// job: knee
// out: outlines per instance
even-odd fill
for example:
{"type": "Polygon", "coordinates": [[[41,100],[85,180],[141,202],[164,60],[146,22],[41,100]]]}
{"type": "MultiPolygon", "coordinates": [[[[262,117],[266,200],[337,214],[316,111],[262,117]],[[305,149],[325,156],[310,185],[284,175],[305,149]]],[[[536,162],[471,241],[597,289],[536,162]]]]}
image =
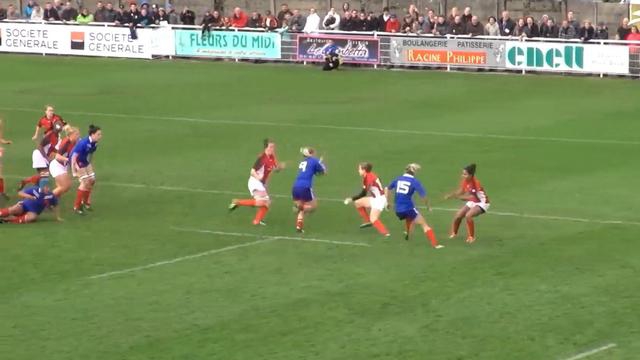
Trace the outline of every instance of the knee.
{"type": "Polygon", "coordinates": [[[473,215],[471,213],[467,213],[465,216],[466,220],[468,221],[472,221],[473,219],[473,215]]]}

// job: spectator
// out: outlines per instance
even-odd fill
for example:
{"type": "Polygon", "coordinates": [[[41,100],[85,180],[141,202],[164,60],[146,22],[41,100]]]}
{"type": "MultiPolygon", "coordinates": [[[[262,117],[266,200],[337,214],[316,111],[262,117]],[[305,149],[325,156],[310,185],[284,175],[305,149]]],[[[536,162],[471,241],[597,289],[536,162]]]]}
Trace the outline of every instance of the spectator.
{"type": "Polygon", "coordinates": [[[543,28],[543,27],[547,26],[547,23],[549,19],[549,17],[547,14],[543,14],[540,21],[538,22],[539,26],[540,33],[542,34],[543,28]]]}
{"type": "Polygon", "coordinates": [[[412,19],[411,23],[412,23],[417,20],[419,16],[419,12],[417,8],[414,4],[409,5],[408,14],[412,19]]]}
{"type": "Polygon", "coordinates": [[[472,21],[473,16],[471,12],[471,7],[466,7],[463,12],[462,18],[462,22],[465,24],[467,24],[472,21]]]}
{"type": "Polygon", "coordinates": [[[169,19],[169,24],[174,25],[179,24],[180,22],[180,18],[177,13],[176,15],[175,8],[173,5],[169,4],[168,7],[169,11],[168,15],[169,19]]]}
{"type": "Polygon", "coordinates": [[[389,19],[386,24],[385,31],[386,32],[391,33],[395,33],[400,31],[400,23],[397,18],[396,14],[391,14],[390,18],[389,19]]]}
{"type": "Polygon", "coordinates": [[[61,18],[64,21],[75,21],[78,15],[78,11],[73,7],[70,1],[67,1],[64,10],[62,11],[61,18]]]}
{"type": "Polygon", "coordinates": [[[559,38],[564,39],[574,39],[576,36],[575,29],[569,24],[568,20],[563,20],[562,24],[559,30],[559,38]]]}
{"type": "Polygon", "coordinates": [[[350,12],[346,12],[340,23],[339,30],[344,31],[353,31],[353,19],[351,18],[351,14],[350,12]]]}
{"type": "Polygon", "coordinates": [[[285,18],[286,15],[293,16],[293,14],[289,9],[288,5],[286,3],[281,5],[281,10],[277,15],[277,19],[279,23],[282,23],[285,18]]]}
{"type": "Polygon", "coordinates": [[[169,24],[169,16],[164,8],[160,7],[158,10],[158,12],[154,14],[153,18],[156,25],[165,25],[169,24]]]}
{"type": "Polygon", "coordinates": [[[465,25],[462,21],[462,17],[461,15],[457,15],[454,19],[453,24],[450,26],[448,35],[449,34],[454,35],[465,35],[466,33],[465,25]]]}
{"type": "Polygon", "coordinates": [[[542,29],[541,33],[541,37],[548,38],[558,38],[559,36],[559,30],[553,19],[548,19],[546,24],[542,29]]]}
{"type": "Polygon", "coordinates": [[[61,15],[63,10],[64,10],[64,5],[62,0],[55,0],[54,3],[54,7],[60,16],[61,15]]]}
{"type": "Polygon", "coordinates": [[[145,7],[143,6],[140,11],[140,15],[135,23],[136,26],[147,27],[154,24],[154,20],[148,10],[148,6],[145,7]]]}
{"type": "Polygon", "coordinates": [[[478,17],[476,16],[472,16],[471,21],[467,23],[465,29],[466,29],[465,33],[471,36],[480,36],[484,35],[484,27],[479,21],[478,17]]]}
{"type": "Polygon", "coordinates": [[[265,11],[265,15],[263,27],[268,30],[272,31],[278,28],[279,27],[279,23],[276,17],[272,14],[270,10],[265,11]]]}
{"type": "Polygon", "coordinates": [[[248,22],[248,17],[245,12],[240,9],[242,8],[237,7],[235,8],[234,9],[233,14],[231,18],[231,27],[236,28],[245,28],[248,22]]]}
{"type": "Polygon", "coordinates": [[[289,29],[290,19],[291,21],[291,15],[287,14],[286,14],[281,24],[280,25],[281,32],[285,31],[289,29]]]}
{"type": "Polygon", "coordinates": [[[629,20],[628,18],[624,18],[620,26],[617,30],[616,36],[616,40],[625,40],[630,33],[631,33],[631,29],[629,26],[629,20]]]}
{"type": "MultiPolygon", "coordinates": [[[[632,74],[637,75],[640,71],[640,45],[636,44],[630,44],[629,47],[630,51],[629,62],[629,69],[632,74]]],[[[631,31],[624,40],[631,41],[640,41],[640,33],[637,26],[635,25],[631,27],[631,31]]]]}
{"type": "Polygon", "coordinates": [[[569,11],[567,14],[567,19],[570,26],[574,28],[574,33],[575,31],[576,36],[578,36],[580,28],[581,28],[579,21],[576,19],[573,11],[569,11]]]}
{"type": "Polygon", "coordinates": [[[323,21],[323,28],[326,30],[335,30],[339,28],[341,20],[340,15],[336,14],[335,8],[331,8],[330,10],[325,17],[323,21]]]}
{"type": "Polygon", "coordinates": [[[195,25],[195,20],[196,16],[195,13],[186,6],[185,6],[180,16],[180,21],[185,25],[195,25]]]}
{"type": "Polygon", "coordinates": [[[82,8],[82,9],[79,15],[77,16],[76,21],[79,24],[88,24],[95,21],[94,20],[93,14],[89,12],[88,8],[82,8]]]}
{"type": "Polygon", "coordinates": [[[413,23],[414,21],[412,16],[408,14],[403,18],[403,22],[401,26],[401,32],[404,33],[412,33],[413,31],[413,23]]]}
{"type": "Polygon", "coordinates": [[[42,8],[37,4],[35,4],[32,8],[32,10],[30,18],[31,21],[42,21],[44,18],[44,14],[42,8]]]}
{"type": "MultiPolygon", "coordinates": [[[[257,12],[254,11],[248,21],[247,26],[249,28],[257,29],[258,28],[262,28],[263,21],[261,15],[257,12]]],[[[213,16],[210,17],[213,18],[213,16]]]]}
{"type": "Polygon", "coordinates": [[[202,32],[202,36],[205,37],[211,30],[213,22],[214,21],[212,13],[208,10],[206,10],[201,21],[202,32]]]}
{"type": "Polygon", "coordinates": [[[135,29],[135,25],[137,22],[141,14],[137,7],[137,4],[133,3],[131,3],[129,7],[129,10],[124,12],[122,18],[122,24],[134,25],[132,32],[133,33],[135,29]]]}
{"type": "Polygon", "coordinates": [[[598,26],[595,33],[595,38],[601,40],[605,40],[609,39],[609,33],[608,28],[604,22],[599,22],[598,26]]]}
{"type": "Polygon", "coordinates": [[[533,17],[529,16],[526,19],[526,26],[525,33],[526,37],[531,38],[533,38],[540,37],[540,33],[538,25],[534,21],[533,17]]]}
{"type": "Polygon", "coordinates": [[[391,15],[390,14],[388,6],[383,8],[383,12],[378,18],[378,30],[382,32],[386,32],[386,25],[389,20],[391,15]]]}
{"type": "Polygon", "coordinates": [[[16,20],[20,19],[20,13],[16,7],[12,4],[10,4],[7,9],[7,20],[16,20]]]}
{"type": "Polygon", "coordinates": [[[362,12],[358,15],[358,17],[354,23],[354,30],[364,32],[368,31],[368,24],[367,17],[366,13],[362,12]]]}
{"type": "Polygon", "coordinates": [[[434,29],[436,22],[437,24],[437,17],[435,14],[434,10],[430,9],[428,9],[427,12],[427,20],[429,23],[430,28],[434,29]]]}
{"type": "Polygon", "coordinates": [[[455,17],[460,15],[459,10],[457,7],[453,7],[451,10],[451,12],[448,21],[449,24],[454,24],[455,20],[455,17]]]}
{"type": "Polygon", "coordinates": [[[581,41],[589,41],[595,37],[595,30],[590,21],[586,20],[583,25],[580,29],[579,33],[579,37],[581,41]]]}
{"type": "Polygon", "coordinates": [[[33,10],[33,7],[36,5],[34,0],[28,0],[27,4],[24,9],[23,12],[24,17],[27,19],[31,19],[31,15],[33,10]]]}
{"type": "Polygon", "coordinates": [[[526,33],[525,35],[526,29],[526,22],[524,18],[520,18],[517,20],[517,24],[515,30],[513,34],[515,36],[522,37],[526,37],[526,33]]]}
{"type": "Polygon", "coordinates": [[[375,16],[373,12],[369,12],[367,18],[367,30],[365,31],[371,32],[378,31],[379,29],[379,18],[375,16]]]}
{"type": "Polygon", "coordinates": [[[510,17],[510,15],[508,11],[504,11],[503,10],[501,19],[498,22],[499,27],[501,36],[512,36],[516,35],[514,33],[516,28],[516,24],[510,17]]]}
{"type": "Polygon", "coordinates": [[[120,4],[115,14],[116,16],[114,23],[116,25],[121,25],[125,23],[124,14],[124,5],[120,4]]]}
{"type": "Polygon", "coordinates": [[[304,29],[305,23],[305,18],[300,12],[298,9],[294,9],[293,14],[290,21],[290,31],[295,32],[300,32],[304,29]]]}
{"type": "Polygon", "coordinates": [[[60,17],[56,9],[54,8],[52,3],[48,2],[45,5],[45,7],[43,15],[43,19],[46,21],[60,21],[60,17]]]}
{"type": "Polygon", "coordinates": [[[116,19],[117,15],[116,11],[113,7],[113,3],[109,2],[106,5],[105,13],[104,14],[104,18],[105,22],[110,23],[114,23],[116,19]]]}
{"type": "Polygon", "coordinates": [[[350,12],[350,4],[348,2],[344,2],[346,3],[343,3],[342,8],[342,13],[343,15],[349,12],[350,12]]]}
{"type": "Polygon", "coordinates": [[[446,21],[444,15],[440,15],[437,17],[437,21],[435,26],[433,30],[432,31],[434,35],[443,36],[444,36],[449,33],[449,25],[446,21]]]}
{"type": "Polygon", "coordinates": [[[0,2],[0,21],[7,19],[7,10],[3,8],[2,4],[0,2]]]}
{"type": "Polygon", "coordinates": [[[414,32],[420,34],[426,34],[431,33],[432,28],[430,23],[426,17],[422,15],[420,15],[415,23],[416,27],[414,32]]]}
{"type": "Polygon", "coordinates": [[[488,19],[488,23],[485,26],[485,35],[492,36],[500,36],[500,28],[495,17],[491,15],[488,19]]]}
{"type": "Polygon", "coordinates": [[[315,8],[311,8],[309,11],[309,15],[307,17],[303,31],[306,33],[316,32],[319,31],[320,26],[320,22],[321,20],[319,16],[316,12],[315,8]]]}
{"type": "Polygon", "coordinates": [[[96,6],[96,10],[94,14],[94,21],[103,23],[106,22],[106,10],[102,1],[98,1],[96,6]]]}
{"type": "MultiPolygon", "coordinates": [[[[637,26],[633,25],[630,32],[625,39],[625,40],[630,41],[640,41],[640,32],[637,26]]],[[[632,47],[635,51],[636,54],[640,48],[638,47],[639,45],[635,44],[637,45],[631,45],[632,47]]]]}

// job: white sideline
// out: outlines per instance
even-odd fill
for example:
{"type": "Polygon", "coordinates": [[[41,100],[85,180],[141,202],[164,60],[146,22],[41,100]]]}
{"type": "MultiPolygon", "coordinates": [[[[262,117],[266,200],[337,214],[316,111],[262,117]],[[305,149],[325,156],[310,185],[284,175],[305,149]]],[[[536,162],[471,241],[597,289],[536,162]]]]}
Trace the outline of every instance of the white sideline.
{"type": "Polygon", "coordinates": [[[600,352],[613,348],[617,346],[617,344],[613,343],[611,343],[604,346],[584,352],[571,357],[563,360],[577,360],[585,358],[600,352]]]}
{"type": "Polygon", "coordinates": [[[214,254],[251,246],[275,240],[274,238],[268,237],[263,239],[247,243],[240,244],[217,249],[215,249],[199,253],[185,256],[141,266],[94,275],[87,278],[89,279],[97,279],[102,278],[139,271],[161,266],[172,264],[183,261],[197,258],[214,254]]]}
{"type": "MultiPolygon", "coordinates": [[[[268,236],[269,239],[276,240],[289,240],[311,242],[329,243],[329,244],[353,246],[370,247],[371,245],[366,243],[354,242],[338,241],[322,239],[302,237],[279,236],[275,235],[273,236],[268,236]]],[[[261,235],[248,233],[239,233],[227,232],[215,231],[203,229],[193,229],[187,228],[171,227],[172,230],[184,232],[189,232],[211,234],[231,236],[246,237],[261,237],[261,235]]]]}
{"type": "MultiPolygon", "coordinates": [[[[203,123],[237,125],[264,126],[283,127],[324,129],[354,131],[361,131],[416,135],[430,135],[434,136],[486,138],[496,139],[515,140],[542,141],[576,143],[604,144],[627,145],[640,145],[640,141],[624,140],[590,139],[526,136],[451,132],[431,131],[400,129],[389,129],[364,127],[312,124],[280,123],[238,120],[220,120],[199,118],[164,116],[159,116],[132,114],[110,113],[71,111],[65,111],[66,114],[92,116],[148,119],[203,123]]],[[[42,112],[42,110],[23,108],[0,107],[0,110],[10,111],[33,112],[42,112]]]]}

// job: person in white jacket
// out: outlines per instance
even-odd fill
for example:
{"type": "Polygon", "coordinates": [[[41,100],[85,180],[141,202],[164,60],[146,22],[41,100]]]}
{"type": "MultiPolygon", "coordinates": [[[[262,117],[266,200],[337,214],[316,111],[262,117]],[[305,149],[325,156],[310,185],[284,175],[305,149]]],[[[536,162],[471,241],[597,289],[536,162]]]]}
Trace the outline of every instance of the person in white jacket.
{"type": "Polygon", "coordinates": [[[327,30],[334,30],[338,29],[340,22],[340,16],[335,10],[335,8],[331,8],[330,10],[325,17],[323,21],[323,28],[327,30]]]}
{"type": "Polygon", "coordinates": [[[315,9],[311,8],[309,12],[310,13],[307,17],[303,32],[308,33],[312,32],[316,32],[318,31],[320,27],[320,23],[321,19],[320,18],[317,14],[315,9]]]}
{"type": "Polygon", "coordinates": [[[36,4],[33,8],[30,19],[32,21],[42,21],[43,19],[43,12],[42,8],[38,5],[36,4]]]}

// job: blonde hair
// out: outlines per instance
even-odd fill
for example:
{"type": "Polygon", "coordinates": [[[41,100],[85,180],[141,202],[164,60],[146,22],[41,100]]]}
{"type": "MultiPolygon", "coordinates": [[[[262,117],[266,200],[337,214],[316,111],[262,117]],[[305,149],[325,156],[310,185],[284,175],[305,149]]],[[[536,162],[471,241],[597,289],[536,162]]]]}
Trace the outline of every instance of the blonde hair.
{"type": "Polygon", "coordinates": [[[405,170],[410,173],[414,174],[421,169],[421,166],[419,164],[415,163],[411,163],[407,165],[405,170]]]}
{"type": "Polygon", "coordinates": [[[313,148],[309,147],[302,147],[300,150],[301,154],[306,157],[312,157],[315,152],[315,150],[313,148]]]}
{"type": "Polygon", "coordinates": [[[69,136],[75,133],[81,134],[79,128],[75,127],[69,127],[67,130],[67,135],[69,136]]]}

